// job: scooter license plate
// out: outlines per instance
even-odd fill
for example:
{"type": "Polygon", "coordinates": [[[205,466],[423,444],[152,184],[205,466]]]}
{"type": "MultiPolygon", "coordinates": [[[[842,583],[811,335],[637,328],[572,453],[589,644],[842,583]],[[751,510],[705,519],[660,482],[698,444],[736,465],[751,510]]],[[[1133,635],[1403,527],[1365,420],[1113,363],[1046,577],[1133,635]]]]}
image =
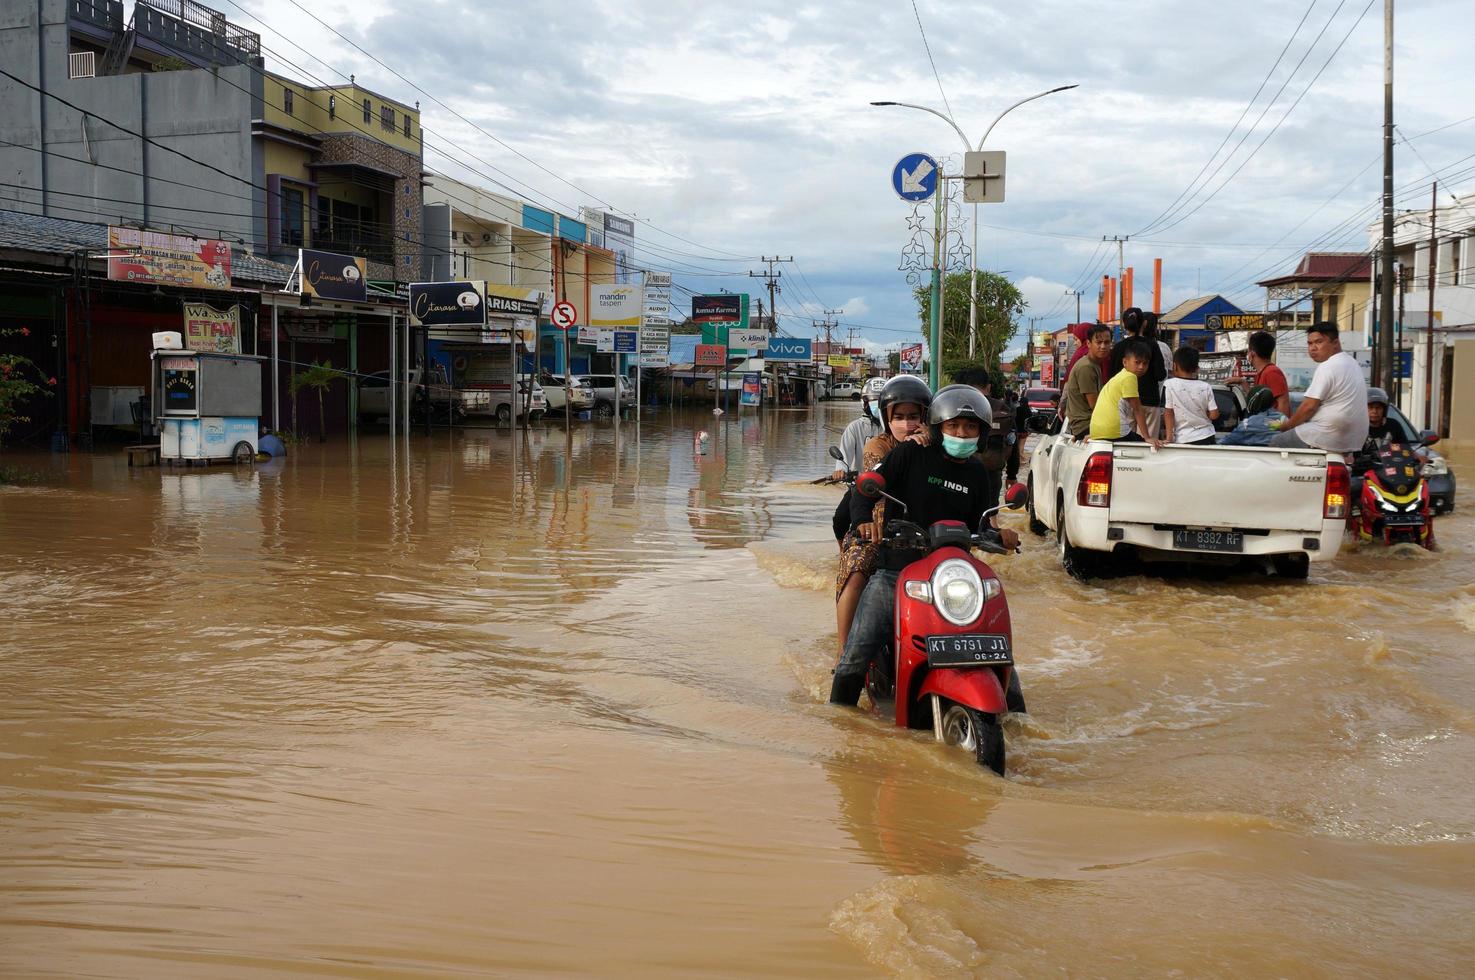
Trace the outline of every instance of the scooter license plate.
{"type": "Polygon", "coordinates": [[[1187,529],[1180,529],[1173,532],[1174,549],[1239,553],[1243,552],[1243,533],[1238,531],[1187,529]]]}
{"type": "Polygon", "coordinates": [[[1408,528],[1421,526],[1424,522],[1423,514],[1412,513],[1404,513],[1402,514],[1388,514],[1383,517],[1385,526],[1408,528]]]}
{"type": "Polygon", "coordinates": [[[929,665],[933,667],[947,667],[1013,665],[1010,636],[1002,634],[969,634],[965,635],[928,636],[926,642],[929,665]]]}

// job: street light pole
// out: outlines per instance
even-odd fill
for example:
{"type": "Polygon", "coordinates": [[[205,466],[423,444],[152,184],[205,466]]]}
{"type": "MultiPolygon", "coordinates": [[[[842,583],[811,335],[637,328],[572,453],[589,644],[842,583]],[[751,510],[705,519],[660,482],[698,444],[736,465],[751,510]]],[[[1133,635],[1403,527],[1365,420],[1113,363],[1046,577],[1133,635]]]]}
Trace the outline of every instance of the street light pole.
{"type": "MultiPolygon", "coordinates": [[[[976,357],[977,317],[978,204],[974,203],[972,209],[972,247],[970,255],[969,326],[969,359],[976,357]]],[[[966,134],[951,116],[927,106],[891,101],[875,101],[870,105],[904,107],[929,113],[949,123],[963,142],[965,154],[975,149],[966,134]]],[[[992,130],[1007,114],[1025,103],[1053,94],[1076,88],[1079,84],[1071,84],[1046,90],[1017,101],[998,114],[985,130],[977,145],[977,150],[981,151],[992,130]]],[[[940,192],[946,193],[946,186],[939,178],[938,187],[940,192]]],[[[934,389],[938,380],[935,372],[931,378],[934,389]]],[[[935,316],[939,307],[935,298],[933,311],[935,316]]],[[[934,350],[933,361],[939,361],[938,351],[934,350]]],[[[941,341],[935,337],[935,343],[941,341]]]]}

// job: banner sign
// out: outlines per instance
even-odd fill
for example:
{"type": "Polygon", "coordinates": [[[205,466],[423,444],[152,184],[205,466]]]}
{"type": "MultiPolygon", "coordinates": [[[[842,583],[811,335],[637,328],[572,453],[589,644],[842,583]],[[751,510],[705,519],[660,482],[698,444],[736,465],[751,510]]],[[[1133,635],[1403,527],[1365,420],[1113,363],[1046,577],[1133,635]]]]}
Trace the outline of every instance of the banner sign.
{"type": "Polygon", "coordinates": [[[192,350],[236,354],[240,354],[240,305],[233,305],[227,310],[219,310],[205,304],[184,303],[183,310],[185,348],[192,350]]]}
{"type": "Polygon", "coordinates": [[[639,330],[640,340],[640,352],[646,354],[665,353],[669,347],[669,328],[649,325],[645,325],[639,330]]]}
{"type": "Polygon", "coordinates": [[[614,330],[613,335],[613,352],[619,354],[633,354],[638,353],[638,330],[614,330]]]}
{"type": "Polygon", "coordinates": [[[699,324],[726,323],[739,323],[742,318],[742,297],[737,294],[722,294],[718,295],[698,295],[692,297],[692,322],[699,324]]]}
{"type": "Polygon", "coordinates": [[[812,340],[805,338],[785,338],[776,336],[769,339],[765,356],[767,360],[798,362],[808,362],[812,360],[812,340]]]}
{"type": "Polygon", "coordinates": [[[900,370],[907,373],[916,374],[920,373],[922,369],[924,346],[919,343],[903,346],[900,351],[899,358],[900,370]]]}
{"type": "Polygon", "coordinates": [[[586,318],[589,325],[599,327],[639,327],[643,300],[640,286],[597,284],[589,287],[589,306],[586,318]]]}
{"type": "Polygon", "coordinates": [[[737,349],[761,351],[766,351],[770,335],[767,330],[755,329],[743,329],[731,328],[728,332],[728,339],[727,346],[731,349],[737,349]]]}
{"type": "Polygon", "coordinates": [[[1211,330],[1260,330],[1264,328],[1265,318],[1265,313],[1244,313],[1242,314],[1210,314],[1205,316],[1205,328],[1211,330]]]}
{"type": "Polygon", "coordinates": [[[845,354],[829,354],[827,357],[827,363],[830,368],[842,368],[849,369],[852,365],[852,356],[845,354]]]}
{"type": "Polygon", "coordinates": [[[607,329],[597,329],[596,330],[597,337],[596,348],[597,353],[615,353],[614,349],[615,331],[607,329]]]}
{"type": "Polygon", "coordinates": [[[309,249],[299,249],[299,292],[304,295],[337,300],[364,302],[367,298],[366,262],[364,258],[309,249]]]}
{"type": "Polygon", "coordinates": [[[487,311],[490,316],[501,316],[538,317],[542,311],[543,297],[541,290],[489,283],[484,283],[487,311]]]}
{"type": "Polygon", "coordinates": [[[1054,382],[1055,368],[1054,360],[1048,358],[1040,361],[1040,377],[1042,386],[1052,386],[1054,382]]]}
{"type": "Polygon", "coordinates": [[[604,212],[603,223],[605,232],[624,236],[628,238],[634,238],[635,228],[633,221],[604,212]]]}
{"type": "Polygon", "coordinates": [[[1241,362],[1246,355],[1244,351],[1200,354],[1198,379],[1210,383],[1220,383],[1240,373],[1241,362]]]}
{"type": "Polygon", "coordinates": [[[452,282],[411,283],[409,287],[409,310],[411,323],[415,326],[471,326],[482,327],[486,326],[487,308],[485,297],[486,283],[482,281],[450,281],[452,282]]]}
{"type": "Polygon", "coordinates": [[[109,252],[130,251],[130,255],[110,256],[107,260],[107,276],[109,280],[224,290],[230,288],[232,250],[230,243],[109,226],[109,252]]]}
{"type": "Polygon", "coordinates": [[[603,331],[597,328],[586,326],[579,326],[577,341],[579,344],[592,345],[596,345],[603,331]]]}
{"type": "Polygon", "coordinates": [[[701,367],[725,367],[727,359],[727,350],[725,346],[710,344],[698,344],[695,349],[695,356],[694,365],[701,367]]]}
{"type": "Polygon", "coordinates": [[[762,387],[761,376],[757,373],[744,373],[742,383],[740,405],[757,407],[760,403],[762,387]]]}

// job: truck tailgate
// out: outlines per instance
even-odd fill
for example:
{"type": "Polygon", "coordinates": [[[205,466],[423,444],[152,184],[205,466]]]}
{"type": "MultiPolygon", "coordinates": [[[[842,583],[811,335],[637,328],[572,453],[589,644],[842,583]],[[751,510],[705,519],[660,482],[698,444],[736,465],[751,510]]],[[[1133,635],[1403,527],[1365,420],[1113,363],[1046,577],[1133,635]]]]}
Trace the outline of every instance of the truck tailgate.
{"type": "Polygon", "coordinates": [[[1320,532],[1322,523],[1327,454],[1319,450],[1287,450],[1258,447],[1209,447],[1165,446],[1155,454],[1146,446],[1115,445],[1109,515],[1112,522],[1163,524],[1320,532]]]}

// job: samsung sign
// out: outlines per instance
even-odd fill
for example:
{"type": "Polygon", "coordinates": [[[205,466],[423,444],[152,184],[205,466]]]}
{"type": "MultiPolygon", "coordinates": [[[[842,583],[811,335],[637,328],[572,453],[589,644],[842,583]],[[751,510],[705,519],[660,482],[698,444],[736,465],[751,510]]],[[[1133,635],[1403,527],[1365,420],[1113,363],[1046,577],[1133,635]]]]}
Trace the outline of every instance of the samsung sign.
{"type": "Polygon", "coordinates": [[[635,232],[633,221],[605,213],[603,218],[604,233],[622,236],[629,239],[633,239],[635,232]]]}
{"type": "Polygon", "coordinates": [[[812,343],[811,339],[770,337],[765,359],[776,361],[798,361],[807,362],[812,359],[812,343]]]}

